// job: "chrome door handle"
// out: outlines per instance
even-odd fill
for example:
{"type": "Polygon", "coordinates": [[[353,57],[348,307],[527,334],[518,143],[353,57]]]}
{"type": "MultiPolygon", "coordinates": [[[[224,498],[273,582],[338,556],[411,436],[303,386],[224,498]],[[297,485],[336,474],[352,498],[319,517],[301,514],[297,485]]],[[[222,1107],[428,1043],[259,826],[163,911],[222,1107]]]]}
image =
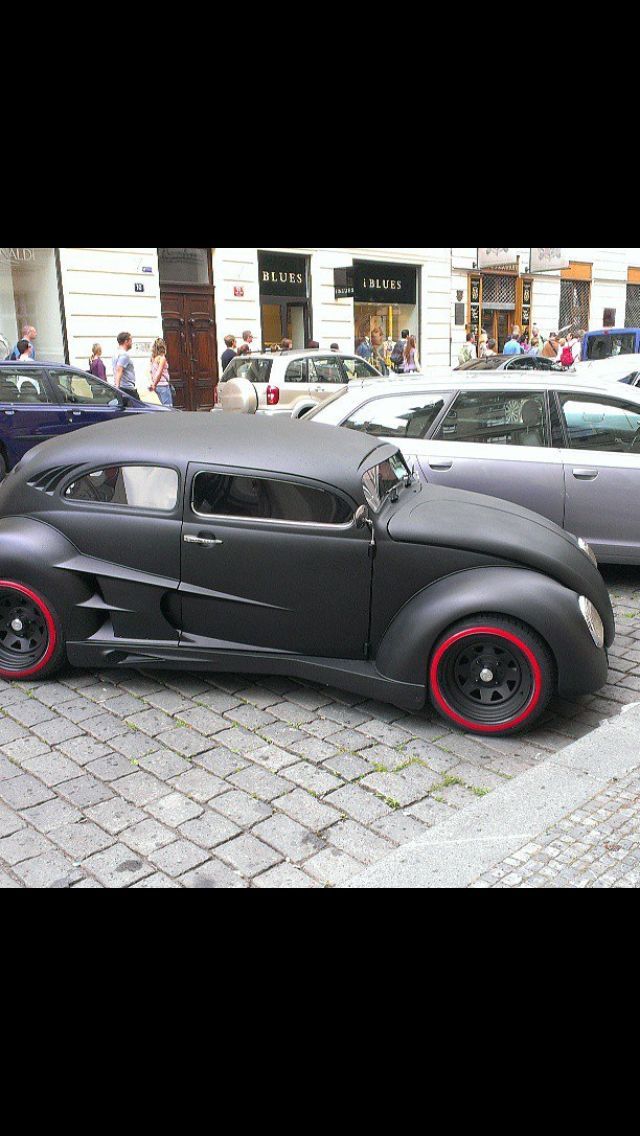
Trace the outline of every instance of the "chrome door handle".
{"type": "Polygon", "coordinates": [[[437,471],[447,471],[452,469],[453,465],[453,460],[442,460],[444,461],[429,460],[429,466],[432,470],[437,471]]]}
{"type": "Polygon", "coordinates": [[[573,471],[573,475],[575,479],[585,481],[593,481],[599,476],[599,472],[597,469],[583,468],[575,468],[573,471]]]}
{"type": "Polygon", "coordinates": [[[7,416],[15,416],[15,411],[13,410],[5,410],[4,413],[7,416]]]}
{"type": "Polygon", "coordinates": [[[188,535],[184,535],[184,543],[205,547],[211,547],[222,546],[225,542],[214,538],[207,538],[188,535]]]}

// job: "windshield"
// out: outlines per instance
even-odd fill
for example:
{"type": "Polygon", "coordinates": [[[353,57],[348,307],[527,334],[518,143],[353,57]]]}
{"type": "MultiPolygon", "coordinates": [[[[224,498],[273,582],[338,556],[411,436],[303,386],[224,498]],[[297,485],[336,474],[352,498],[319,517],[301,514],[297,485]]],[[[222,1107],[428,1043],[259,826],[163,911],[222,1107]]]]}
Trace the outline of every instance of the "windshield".
{"type": "Polygon", "coordinates": [[[379,512],[388,496],[394,491],[398,490],[412,477],[408,467],[400,453],[396,453],[385,461],[367,471],[363,478],[363,486],[365,498],[370,508],[375,512],[379,512]]]}
{"type": "Polygon", "coordinates": [[[587,360],[593,360],[606,359],[623,355],[634,354],[637,349],[637,333],[633,331],[626,333],[615,332],[589,336],[587,346],[587,360]]]}

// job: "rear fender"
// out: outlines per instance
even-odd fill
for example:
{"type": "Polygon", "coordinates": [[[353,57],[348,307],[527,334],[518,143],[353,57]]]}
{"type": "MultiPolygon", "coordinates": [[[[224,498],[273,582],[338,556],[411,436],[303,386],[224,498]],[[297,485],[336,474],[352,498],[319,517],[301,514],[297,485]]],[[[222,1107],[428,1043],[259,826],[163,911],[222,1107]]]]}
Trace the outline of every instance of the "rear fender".
{"type": "Polygon", "coordinates": [[[395,618],[386,633],[377,652],[376,667],[384,677],[405,683],[426,683],[429,661],[438,640],[448,628],[474,614],[495,614],[513,618],[529,626],[548,644],[556,663],[559,693],[564,697],[595,692],[607,683],[607,652],[596,647],[579,608],[577,595],[549,577],[527,570],[491,567],[466,571],[442,579],[410,600],[395,618]]]}
{"type": "Polygon", "coordinates": [[[90,579],[55,566],[77,555],[77,549],[61,534],[45,523],[27,518],[14,517],[0,519],[0,578],[27,585],[51,602],[62,621],[66,639],[84,638],[95,633],[101,622],[100,615],[91,610],[83,610],[78,606],[92,599],[95,591],[90,579]]]}

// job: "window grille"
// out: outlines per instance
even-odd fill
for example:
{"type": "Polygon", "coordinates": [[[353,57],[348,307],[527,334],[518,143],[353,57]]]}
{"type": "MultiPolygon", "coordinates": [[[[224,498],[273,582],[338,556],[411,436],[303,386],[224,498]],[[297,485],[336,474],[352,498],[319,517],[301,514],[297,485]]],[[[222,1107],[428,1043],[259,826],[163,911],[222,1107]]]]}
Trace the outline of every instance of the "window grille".
{"type": "Polygon", "coordinates": [[[559,322],[561,331],[567,329],[573,331],[589,329],[591,290],[591,281],[584,281],[562,280],[561,285],[560,318],[559,322]]]}

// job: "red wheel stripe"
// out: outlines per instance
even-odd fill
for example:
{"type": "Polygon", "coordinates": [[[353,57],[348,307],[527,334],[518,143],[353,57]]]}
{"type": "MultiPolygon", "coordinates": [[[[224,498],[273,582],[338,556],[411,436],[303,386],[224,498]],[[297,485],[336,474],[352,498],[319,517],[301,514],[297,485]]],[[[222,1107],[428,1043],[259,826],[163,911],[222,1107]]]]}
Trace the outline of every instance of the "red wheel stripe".
{"type": "Polygon", "coordinates": [[[508,729],[513,729],[527,721],[535,711],[542,697],[543,683],[542,671],[536,657],[529,647],[515,635],[502,629],[489,627],[478,627],[458,633],[443,643],[432,660],[430,675],[431,688],[436,702],[446,715],[458,724],[473,731],[488,734],[496,734],[508,729]],[[525,710],[517,719],[495,726],[483,725],[466,720],[456,713],[447,703],[440,688],[439,671],[441,662],[448,650],[458,642],[480,634],[485,635],[493,635],[503,639],[518,647],[526,657],[531,666],[534,679],[534,690],[529,704],[525,710]]]}
{"type": "Polygon", "coordinates": [[[45,601],[35,592],[23,585],[12,581],[0,580],[0,589],[9,588],[22,594],[37,605],[41,610],[46,622],[49,636],[49,644],[44,657],[36,666],[26,671],[19,672],[0,669],[0,676],[15,680],[35,676],[48,664],[56,649],[58,638],[54,619],[45,601]]]}

